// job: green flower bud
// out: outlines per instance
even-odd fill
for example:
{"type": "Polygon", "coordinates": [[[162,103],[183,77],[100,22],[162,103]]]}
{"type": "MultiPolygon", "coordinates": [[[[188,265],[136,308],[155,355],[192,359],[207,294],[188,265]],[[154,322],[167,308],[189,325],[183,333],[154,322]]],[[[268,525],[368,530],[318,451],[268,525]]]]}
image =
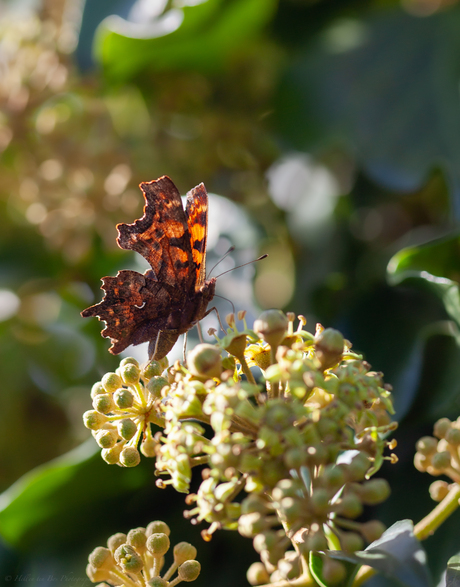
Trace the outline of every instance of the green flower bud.
{"type": "Polygon", "coordinates": [[[118,547],[126,543],[127,539],[127,538],[126,534],[122,533],[117,533],[111,536],[110,536],[107,542],[108,547],[113,554],[116,551],[118,547]]]}
{"type": "Polygon", "coordinates": [[[159,444],[153,437],[148,437],[142,441],[140,446],[140,450],[143,455],[148,458],[151,458],[156,456],[156,449],[159,444]]]}
{"type": "Polygon", "coordinates": [[[91,389],[91,398],[93,399],[99,394],[105,393],[105,391],[100,381],[94,384],[91,389]]]}
{"type": "Polygon", "coordinates": [[[147,538],[146,533],[146,528],[141,527],[130,530],[128,533],[126,542],[131,546],[136,549],[137,552],[141,554],[145,551],[147,538]]]}
{"type": "Polygon", "coordinates": [[[134,421],[128,418],[123,419],[117,422],[117,426],[118,434],[125,440],[129,440],[136,434],[137,430],[137,426],[134,421]]]}
{"type": "Polygon", "coordinates": [[[262,313],[258,319],[254,323],[254,331],[273,348],[278,347],[285,337],[288,327],[288,320],[285,314],[279,310],[272,309],[274,310],[268,310],[262,313]]]}
{"type": "Polygon", "coordinates": [[[242,513],[245,514],[256,512],[263,514],[265,514],[269,511],[267,504],[264,499],[260,496],[255,494],[250,494],[243,500],[241,504],[242,508],[242,513]]]}
{"type": "Polygon", "coordinates": [[[451,466],[451,454],[447,451],[443,451],[435,454],[432,458],[432,466],[436,469],[440,471],[444,471],[446,469],[451,466]]]}
{"type": "Polygon", "coordinates": [[[386,530],[386,526],[381,522],[377,520],[372,520],[361,524],[360,529],[361,534],[363,535],[367,542],[371,543],[372,542],[379,539],[386,530]]]}
{"type": "Polygon", "coordinates": [[[105,415],[94,410],[88,410],[83,415],[84,426],[91,430],[97,430],[103,426],[108,420],[105,415]]]}
{"type": "Polygon", "coordinates": [[[114,405],[111,394],[104,393],[103,394],[99,394],[94,398],[92,403],[95,410],[103,414],[107,414],[114,410],[114,405]]]}
{"type": "Polygon", "coordinates": [[[253,540],[253,546],[255,551],[259,553],[265,550],[269,551],[276,547],[280,540],[279,536],[276,532],[271,530],[268,530],[264,532],[256,535],[253,540]]]}
{"type": "Polygon", "coordinates": [[[251,565],[248,570],[246,575],[248,583],[253,586],[262,585],[260,584],[269,583],[270,577],[264,565],[260,562],[256,562],[251,565]]]}
{"type": "Polygon", "coordinates": [[[101,429],[94,432],[94,436],[98,445],[99,446],[104,449],[109,449],[115,446],[119,437],[117,429],[101,429]]]}
{"type": "Polygon", "coordinates": [[[123,383],[120,377],[117,373],[113,373],[109,372],[102,377],[101,383],[103,387],[107,393],[112,393],[118,389],[122,387],[123,383]]]}
{"type": "Polygon", "coordinates": [[[135,358],[131,357],[125,357],[127,358],[123,358],[120,362],[120,368],[124,367],[126,365],[132,364],[138,367],[139,367],[139,363],[138,362],[135,358]]]}
{"type": "Polygon", "coordinates": [[[356,518],[362,514],[363,508],[362,502],[360,498],[354,493],[348,493],[342,497],[337,504],[337,509],[338,513],[348,518],[352,519],[356,518]]]}
{"type": "Polygon", "coordinates": [[[322,488],[318,488],[313,491],[311,498],[311,506],[316,515],[320,515],[321,516],[327,513],[330,509],[330,495],[328,490],[322,488]]]}
{"type": "Polygon", "coordinates": [[[199,562],[195,560],[188,560],[182,564],[178,569],[178,574],[181,580],[188,582],[192,582],[192,581],[196,580],[199,575],[201,570],[201,566],[199,562]]]}
{"type": "Polygon", "coordinates": [[[325,469],[321,476],[321,479],[327,489],[339,489],[345,484],[346,480],[344,469],[339,465],[327,465],[325,469]]]}
{"type": "Polygon", "coordinates": [[[341,361],[343,355],[344,343],[343,335],[338,331],[332,328],[328,328],[317,334],[314,338],[316,355],[320,363],[322,369],[324,370],[328,369],[337,364],[341,361]]]}
{"type": "Polygon", "coordinates": [[[114,392],[113,397],[113,401],[117,408],[121,410],[125,410],[131,408],[134,402],[134,397],[133,393],[129,390],[125,388],[121,388],[114,392]]]}
{"type": "Polygon", "coordinates": [[[327,557],[324,561],[323,565],[322,574],[323,578],[327,584],[333,585],[339,583],[344,579],[346,574],[346,570],[344,566],[341,562],[327,557]]]}
{"type": "Polygon", "coordinates": [[[114,565],[114,560],[111,551],[107,548],[102,547],[98,547],[93,550],[89,556],[88,560],[91,565],[96,569],[111,569],[114,565]]]}
{"type": "Polygon", "coordinates": [[[441,418],[435,423],[434,428],[434,436],[435,436],[440,439],[445,437],[445,435],[450,428],[451,428],[452,422],[447,418],[441,418]]]}
{"type": "Polygon", "coordinates": [[[123,381],[127,385],[136,385],[139,381],[140,375],[140,371],[139,366],[132,363],[129,363],[119,368],[119,373],[123,381]]]}
{"type": "Polygon", "coordinates": [[[238,532],[243,536],[251,538],[258,534],[262,532],[266,529],[268,523],[266,517],[257,512],[254,512],[250,514],[246,514],[241,516],[238,522],[238,532]]]}
{"type": "Polygon", "coordinates": [[[366,474],[369,469],[371,465],[368,457],[361,452],[354,456],[350,464],[345,468],[345,473],[348,481],[360,481],[364,479],[366,474]]]}
{"type": "Polygon", "coordinates": [[[457,448],[460,444],[460,429],[451,427],[446,433],[444,438],[449,444],[457,448]]]}
{"type": "Polygon", "coordinates": [[[120,454],[119,461],[122,466],[127,467],[133,467],[138,465],[140,461],[140,455],[138,450],[134,447],[124,447],[120,454]]]}
{"type": "Polygon", "coordinates": [[[163,533],[167,535],[168,537],[170,534],[170,528],[165,522],[157,520],[159,521],[153,521],[148,524],[146,528],[146,535],[149,536],[156,533],[163,533]]]}
{"type": "Polygon", "coordinates": [[[114,447],[107,449],[102,449],[101,455],[104,461],[109,464],[117,464],[119,461],[121,451],[124,446],[124,442],[118,442],[114,447]]]}
{"type": "Polygon", "coordinates": [[[287,450],[283,457],[285,465],[289,469],[299,469],[306,464],[307,460],[307,455],[305,451],[301,448],[292,448],[287,450]]]}
{"type": "Polygon", "coordinates": [[[431,465],[431,456],[428,457],[422,454],[417,452],[414,457],[414,466],[418,471],[422,472],[426,472],[428,467],[431,465]]]}
{"type": "Polygon", "coordinates": [[[295,415],[288,404],[283,401],[279,401],[268,406],[265,417],[267,426],[276,431],[281,431],[292,426],[295,420],[295,415]]]}
{"type": "Polygon", "coordinates": [[[371,479],[360,486],[359,494],[364,504],[369,505],[376,505],[386,500],[389,496],[391,491],[389,483],[384,479],[371,479]]]}
{"type": "Polygon", "coordinates": [[[196,558],[197,553],[197,549],[192,545],[186,542],[181,542],[176,544],[173,550],[175,564],[180,565],[186,561],[192,560],[196,558]]]}
{"type": "Polygon", "coordinates": [[[291,479],[283,479],[278,482],[276,486],[272,492],[273,499],[279,503],[284,497],[297,497],[299,489],[299,483],[291,479]]]}
{"type": "Polygon", "coordinates": [[[446,497],[449,492],[449,484],[445,481],[441,480],[437,480],[431,484],[429,490],[431,498],[437,502],[441,501],[446,497]]]}
{"type": "Polygon", "coordinates": [[[204,343],[196,346],[187,356],[187,366],[191,373],[196,376],[211,379],[216,377],[219,378],[222,372],[222,361],[220,349],[216,346],[204,343]]]}
{"type": "Polygon", "coordinates": [[[167,379],[161,376],[153,376],[148,382],[146,387],[152,397],[157,399],[161,398],[161,393],[163,388],[169,384],[167,379]]]}
{"type": "Polygon", "coordinates": [[[117,549],[114,556],[116,560],[124,572],[136,574],[140,572],[143,567],[143,563],[142,558],[136,551],[133,547],[127,544],[124,544],[117,549]]]}
{"type": "Polygon", "coordinates": [[[166,587],[170,584],[169,583],[168,581],[160,577],[154,577],[147,582],[148,587],[166,587]]]}
{"type": "Polygon", "coordinates": [[[147,549],[150,553],[156,557],[164,556],[170,547],[170,541],[168,535],[164,533],[154,533],[149,535],[146,543],[147,549]]]}
{"type": "Polygon", "coordinates": [[[307,552],[314,551],[324,551],[328,549],[328,545],[327,540],[322,530],[319,530],[310,534],[305,538],[305,542],[300,544],[300,549],[303,555],[307,552]]]}
{"type": "Polygon", "coordinates": [[[162,374],[163,370],[161,363],[158,361],[152,360],[144,367],[141,373],[141,379],[148,380],[155,376],[159,376],[162,374]]]}
{"type": "Polygon", "coordinates": [[[425,456],[430,456],[436,453],[437,451],[438,439],[428,436],[420,438],[416,444],[416,448],[418,452],[425,456]]]}
{"type": "Polygon", "coordinates": [[[341,535],[340,540],[341,545],[344,550],[351,553],[364,549],[364,543],[362,537],[358,533],[354,532],[346,532],[341,535]]]}

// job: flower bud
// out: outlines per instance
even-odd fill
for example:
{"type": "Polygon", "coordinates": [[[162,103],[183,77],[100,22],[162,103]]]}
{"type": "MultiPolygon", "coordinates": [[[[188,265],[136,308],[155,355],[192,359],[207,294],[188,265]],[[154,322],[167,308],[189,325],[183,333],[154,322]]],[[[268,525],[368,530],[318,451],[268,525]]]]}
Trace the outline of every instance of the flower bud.
{"type": "Polygon", "coordinates": [[[133,547],[127,544],[124,544],[118,548],[115,552],[115,559],[124,572],[136,574],[140,572],[143,567],[143,563],[142,558],[136,551],[133,547]]]}
{"type": "Polygon", "coordinates": [[[140,374],[140,370],[138,365],[131,363],[129,363],[119,368],[119,373],[123,381],[127,385],[134,385],[139,382],[140,374]]]}
{"type": "Polygon", "coordinates": [[[169,385],[168,381],[165,377],[159,376],[153,376],[148,382],[146,386],[147,390],[148,390],[152,397],[157,399],[161,398],[161,392],[165,386],[169,385]]]}
{"type": "Polygon", "coordinates": [[[83,415],[83,419],[85,427],[92,430],[97,430],[103,426],[108,420],[105,415],[94,410],[87,410],[83,415]]]}
{"type": "Polygon", "coordinates": [[[418,471],[422,472],[426,472],[428,467],[431,465],[431,457],[432,456],[428,457],[418,452],[414,455],[414,466],[418,471]]]}
{"type": "Polygon", "coordinates": [[[254,331],[273,348],[277,348],[284,338],[287,331],[289,322],[285,314],[279,310],[272,309],[274,310],[268,310],[262,313],[258,319],[254,323],[254,331]]]}
{"type": "Polygon", "coordinates": [[[141,453],[146,457],[151,458],[156,456],[156,449],[159,444],[156,439],[152,437],[148,437],[142,441],[140,447],[141,453]]]}
{"type": "Polygon", "coordinates": [[[142,527],[131,529],[128,533],[126,543],[135,548],[137,552],[141,554],[145,551],[147,538],[146,533],[146,529],[142,527]]]}
{"type": "Polygon", "coordinates": [[[434,455],[433,455],[431,463],[434,468],[440,471],[444,471],[446,469],[451,466],[451,454],[447,451],[441,451],[443,452],[438,452],[434,455]]]}
{"type": "Polygon", "coordinates": [[[123,384],[122,380],[118,374],[109,372],[102,377],[101,383],[103,387],[107,393],[112,393],[119,388],[121,388],[123,384]]]}
{"type": "Polygon", "coordinates": [[[361,515],[363,510],[363,506],[361,501],[359,497],[354,493],[348,493],[339,500],[337,505],[338,513],[343,516],[352,519],[356,518],[361,515]]]}
{"type": "Polygon", "coordinates": [[[431,484],[429,490],[431,498],[437,502],[441,501],[446,497],[449,492],[449,484],[445,481],[441,480],[437,480],[431,484]]]}
{"type": "Polygon", "coordinates": [[[178,574],[181,580],[188,582],[192,582],[192,581],[196,580],[199,575],[201,570],[201,566],[199,562],[195,560],[188,560],[182,564],[178,569],[178,574]]]}
{"type": "Polygon", "coordinates": [[[316,488],[311,497],[311,505],[315,514],[320,516],[325,514],[329,511],[330,507],[330,497],[329,493],[326,489],[320,488],[316,488]]]}
{"type": "Polygon", "coordinates": [[[434,428],[434,436],[435,436],[440,439],[445,437],[445,435],[450,428],[452,424],[452,422],[447,418],[441,418],[435,423],[434,428]]]}
{"type": "Polygon", "coordinates": [[[95,396],[92,403],[95,410],[103,414],[107,414],[113,410],[115,406],[111,395],[106,393],[102,393],[95,396]]]}
{"type": "Polygon", "coordinates": [[[168,537],[170,534],[170,529],[168,525],[164,522],[159,520],[155,521],[153,521],[148,524],[146,528],[146,535],[149,536],[156,533],[162,533],[167,535],[168,537]]]}
{"type": "Polygon", "coordinates": [[[299,545],[301,550],[302,554],[312,551],[324,551],[328,549],[328,545],[327,540],[322,530],[318,530],[318,531],[310,533],[305,539],[304,543],[299,545]]]}
{"type": "Polygon", "coordinates": [[[176,544],[173,550],[175,564],[180,565],[186,561],[192,560],[196,558],[197,552],[196,548],[192,545],[186,542],[181,542],[176,544]]]}
{"type": "Polygon", "coordinates": [[[89,556],[88,560],[91,565],[96,569],[110,569],[114,564],[114,560],[111,551],[107,548],[102,547],[98,547],[93,550],[89,556]]]}
{"type": "Polygon", "coordinates": [[[418,452],[425,456],[430,456],[437,452],[438,439],[428,436],[424,437],[420,438],[416,444],[416,448],[418,452]]]}
{"type": "Polygon", "coordinates": [[[93,399],[99,394],[105,393],[105,391],[100,381],[94,384],[91,389],[91,398],[93,399]]]}
{"type": "Polygon", "coordinates": [[[447,431],[444,438],[449,444],[457,448],[460,444],[460,429],[451,427],[448,431],[447,429],[447,431]]]}
{"type": "Polygon", "coordinates": [[[344,532],[340,537],[340,542],[343,549],[348,552],[353,553],[357,551],[362,550],[364,546],[364,543],[362,538],[358,533],[354,532],[344,532]]]}
{"type": "Polygon", "coordinates": [[[345,472],[346,476],[349,481],[359,481],[363,480],[366,474],[369,469],[371,464],[367,456],[361,452],[354,456],[349,465],[346,467],[345,472]]]}
{"type": "Polygon", "coordinates": [[[127,538],[126,534],[122,533],[117,533],[111,536],[110,536],[107,542],[108,547],[113,554],[116,551],[118,547],[126,543],[127,538]]]}
{"type": "Polygon", "coordinates": [[[121,410],[125,410],[132,407],[134,402],[134,397],[133,393],[129,390],[125,388],[121,388],[114,392],[113,397],[113,401],[117,408],[121,410]]]}
{"type": "Polygon", "coordinates": [[[371,543],[380,538],[386,529],[385,525],[381,522],[377,520],[372,520],[361,524],[360,529],[361,534],[363,535],[367,542],[371,543]]]}
{"type": "Polygon", "coordinates": [[[248,570],[246,576],[249,584],[255,586],[260,585],[265,583],[269,583],[270,577],[264,565],[260,562],[256,562],[251,565],[248,570]]]}
{"type": "Polygon", "coordinates": [[[139,367],[139,363],[138,362],[135,358],[131,357],[125,357],[127,358],[123,358],[120,362],[120,368],[125,367],[123,366],[131,364],[137,366],[135,367],[139,367]]]}
{"type": "Polygon", "coordinates": [[[102,449],[101,455],[104,461],[108,464],[117,464],[119,461],[121,451],[124,446],[124,442],[118,442],[114,447],[107,449],[102,449]]]}
{"type": "Polygon", "coordinates": [[[127,467],[133,467],[138,465],[140,461],[140,455],[138,450],[134,447],[124,447],[120,454],[119,461],[122,466],[127,467]]]}
{"type": "Polygon", "coordinates": [[[160,557],[165,555],[165,553],[169,550],[170,546],[170,541],[168,536],[164,533],[154,533],[147,537],[146,545],[149,552],[156,557],[160,557]]]}
{"type": "Polygon", "coordinates": [[[89,563],[86,568],[86,573],[90,580],[94,583],[106,580],[110,578],[110,571],[103,569],[97,569],[89,563]]]}
{"type": "Polygon", "coordinates": [[[341,361],[343,355],[344,341],[343,335],[338,331],[331,328],[327,328],[316,335],[314,340],[316,355],[320,363],[322,369],[324,370],[328,369],[337,364],[341,361]]]}
{"type": "Polygon", "coordinates": [[[326,558],[323,563],[322,574],[323,578],[328,585],[332,585],[336,584],[340,582],[345,578],[346,570],[343,564],[339,561],[330,558],[326,558]]]}
{"type": "Polygon", "coordinates": [[[221,376],[222,371],[222,360],[219,347],[204,343],[196,346],[187,356],[187,367],[194,376],[210,379],[221,376]]]}
{"type": "Polygon", "coordinates": [[[111,428],[107,429],[103,428],[98,430],[93,433],[97,443],[101,448],[105,449],[109,449],[115,446],[119,437],[116,429],[111,428]]]}
{"type": "Polygon", "coordinates": [[[134,421],[128,418],[123,419],[117,422],[117,427],[118,433],[120,437],[126,440],[130,440],[137,432],[137,426],[134,421]]]}
{"type": "Polygon", "coordinates": [[[241,515],[238,521],[238,531],[242,536],[249,537],[253,537],[257,534],[261,533],[266,529],[267,525],[266,517],[261,514],[256,512],[248,514],[241,515]]]}
{"type": "Polygon", "coordinates": [[[148,380],[155,376],[159,376],[162,374],[163,370],[161,363],[158,361],[152,360],[142,369],[141,376],[143,380],[148,380]]]}
{"type": "Polygon", "coordinates": [[[360,486],[359,494],[364,504],[369,505],[376,505],[386,500],[389,496],[391,491],[389,483],[384,479],[371,479],[360,486]]]}

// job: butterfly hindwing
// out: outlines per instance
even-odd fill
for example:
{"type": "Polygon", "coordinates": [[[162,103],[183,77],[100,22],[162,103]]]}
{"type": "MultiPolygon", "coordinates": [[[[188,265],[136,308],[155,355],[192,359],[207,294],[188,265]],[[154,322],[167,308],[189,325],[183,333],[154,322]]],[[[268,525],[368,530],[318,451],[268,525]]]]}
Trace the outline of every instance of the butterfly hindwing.
{"type": "Polygon", "coordinates": [[[187,220],[190,237],[192,255],[195,267],[196,279],[195,288],[197,291],[204,282],[206,277],[206,257],[207,235],[208,213],[208,196],[204,184],[201,183],[190,191],[187,195],[187,199],[185,215],[187,220]]]}

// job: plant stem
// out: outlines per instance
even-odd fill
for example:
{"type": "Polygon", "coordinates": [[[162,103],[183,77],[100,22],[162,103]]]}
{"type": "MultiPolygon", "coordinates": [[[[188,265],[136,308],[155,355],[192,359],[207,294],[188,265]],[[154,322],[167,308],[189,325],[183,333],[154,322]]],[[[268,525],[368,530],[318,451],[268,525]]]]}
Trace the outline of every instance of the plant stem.
{"type": "MultiPolygon", "coordinates": [[[[423,540],[431,536],[440,525],[459,507],[460,493],[460,486],[456,483],[452,485],[448,494],[437,506],[414,527],[414,536],[420,540],[423,540]]],[[[362,566],[358,572],[353,583],[353,587],[358,587],[377,572],[371,567],[367,566],[362,566]]]]}

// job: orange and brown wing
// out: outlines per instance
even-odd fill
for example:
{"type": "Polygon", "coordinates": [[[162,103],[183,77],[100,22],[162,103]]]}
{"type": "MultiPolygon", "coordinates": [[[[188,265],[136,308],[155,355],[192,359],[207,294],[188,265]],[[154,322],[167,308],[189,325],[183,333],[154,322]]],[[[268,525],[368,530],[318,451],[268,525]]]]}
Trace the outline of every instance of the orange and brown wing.
{"type": "Polygon", "coordinates": [[[161,283],[131,270],[123,270],[118,272],[117,277],[103,277],[101,287],[105,292],[103,300],[97,304],[90,307],[82,312],[83,317],[97,316],[101,320],[105,321],[107,327],[101,332],[102,336],[111,339],[112,345],[109,350],[113,354],[118,354],[131,344],[135,345],[156,339],[159,331],[165,327],[169,313],[170,297],[168,292],[163,288],[161,283]]]}
{"type": "Polygon", "coordinates": [[[180,195],[176,187],[169,177],[164,176],[154,181],[140,184],[146,202],[143,217],[132,224],[117,224],[118,234],[117,242],[121,248],[134,250],[142,255],[150,264],[157,280],[163,284],[189,291],[195,287],[195,277],[189,230],[180,195]]]}
{"type": "Polygon", "coordinates": [[[205,186],[201,183],[190,191],[187,195],[186,211],[185,213],[188,225],[188,229],[190,234],[190,242],[196,277],[195,288],[197,291],[205,281],[206,277],[206,257],[208,210],[208,197],[205,186]]]}

